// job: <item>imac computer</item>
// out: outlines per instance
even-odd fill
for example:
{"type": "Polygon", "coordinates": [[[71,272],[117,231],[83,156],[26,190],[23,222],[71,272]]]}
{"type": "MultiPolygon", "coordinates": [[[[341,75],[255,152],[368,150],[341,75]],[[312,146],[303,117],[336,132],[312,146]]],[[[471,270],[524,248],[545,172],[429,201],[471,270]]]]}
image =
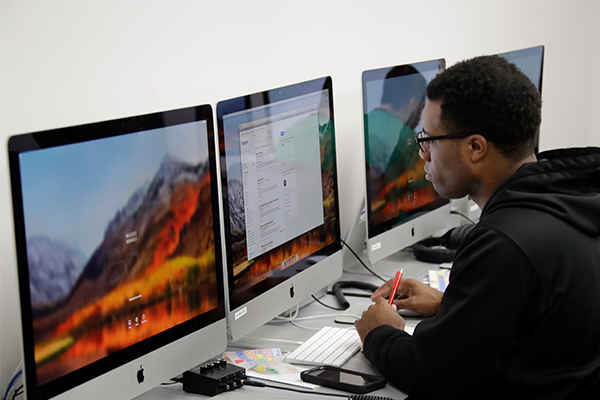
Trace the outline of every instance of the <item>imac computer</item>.
{"type": "Polygon", "coordinates": [[[228,326],[231,339],[237,341],[278,315],[296,305],[340,277],[342,270],[332,87],[332,78],[326,77],[219,102],[217,109],[224,222],[228,297],[227,302],[228,326]]]}
{"type": "Polygon", "coordinates": [[[426,84],[445,68],[445,59],[428,61],[364,71],[362,76],[363,94],[364,140],[366,171],[365,207],[366,211],[366,251],[369,262],[375,263],[449,226],[450,222],[450,206],[448,200],[440,197],[435,191],[432,184],[425,179],[424,162],[420,157],[415,135],[421,128],[421,116],[426,100],[426,84]]]}
{"type": "Polygon", "coordinates": [[[130,399],[225,351],[227,341],[214,138],[211,106],[206,105],[14,136],[8,142],[19,282],[25,386],[26,397],[30,399],[130,399]]]}
{"type": "MultiPolygon", "coordinates": [[[[498,56],[502,57],[513,63],[534,83],[541,94],[542,88],[543,65],[544,55],[544,45],[532,47],[498,54],[498,56]]],[[[538,130],[535,141],[535,152],[539,152],[539,130],[538,130]]]]}

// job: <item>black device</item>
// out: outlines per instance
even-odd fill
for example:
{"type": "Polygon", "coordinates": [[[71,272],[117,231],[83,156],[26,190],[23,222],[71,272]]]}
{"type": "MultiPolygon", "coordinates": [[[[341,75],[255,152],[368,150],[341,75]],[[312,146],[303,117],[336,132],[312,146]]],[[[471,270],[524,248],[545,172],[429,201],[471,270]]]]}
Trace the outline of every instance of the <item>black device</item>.
{"type": "Polygon", "coordinates": [[[463,240],[471,231],[476,225],[463,225],[452,229],[440,237],[433,237],[424,239],[412,245],[414,257],[421,261],[432,263],[440,263],[451,262],[455,259],[456,252],[463,240]]]}
{"type": "Polygon", "coordinates": [[[387,380],[383,377],[340,368],[332,366],[319,366],[301,372],[301,379],[306,382],[318,384],[324,386],[349,392],[361,394],[370,392],[385,387],[387,380]]]}
{"type": "Polygon", "coordinates": [[[205,395],[212,396],[241,387],[246,376],[244,368],[227,363],[224,359],[206,363],[184,372],[182,381],[183,385],[183,390],[186,392],[205,395]]]}
{"type": "Polygon", "coordinates": [[[334,294],[340,305],[344,309],[348,309],[350,306],[349,302],[347,301],[343,292],[342,291],[343,288],[354,288],[366,290],[373,292],[378,289],[378,286],[370,283],[357,281],[337,281],[332,287],[332,293],[334,294]]]}

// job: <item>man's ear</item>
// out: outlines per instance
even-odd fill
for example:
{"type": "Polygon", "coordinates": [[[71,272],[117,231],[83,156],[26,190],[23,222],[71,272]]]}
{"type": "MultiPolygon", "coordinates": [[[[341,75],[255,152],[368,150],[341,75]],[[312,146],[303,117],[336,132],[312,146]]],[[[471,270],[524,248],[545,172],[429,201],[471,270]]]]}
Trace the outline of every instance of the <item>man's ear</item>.
{"type": "Polygon", "coordinates": [[[475,163],[483,159],[488,153],[490,144],[483,136],[478,134],[474,134],[467,138],[467,142],[469,147],[470,157],[471,161],[475,163]]]}

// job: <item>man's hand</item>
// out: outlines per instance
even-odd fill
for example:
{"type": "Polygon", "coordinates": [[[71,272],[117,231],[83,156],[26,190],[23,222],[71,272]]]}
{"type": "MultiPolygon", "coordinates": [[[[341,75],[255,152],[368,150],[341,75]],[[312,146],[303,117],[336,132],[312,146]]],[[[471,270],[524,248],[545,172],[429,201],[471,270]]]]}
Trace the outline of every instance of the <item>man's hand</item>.
{"type": "MultiPolygon", "coordinates": [[[[397,291],[402,294],[399,299],[394,301],[394,303],[398,309],[409,309],[419,314],[428,316],[436,314],[440,310],[443,293],[419,281],[412,279],[402,280],[397,291]]],[[[370,299],[375,302],[377,299],[387,297],[390,295],[394,279],[390,279],[374,292],[370,299]]]]}
{"type": "Polygon", "coordinates": [[[356,320],[354,324],[363,344],[368,333],[375,328],[382,325],[390,325],[398,329],[404,330],[405,324],[405,320],[397,314],[397,310],[394,305],[390,306],[384,298],[381,297],[376,300],[375,304],[371,305],[363,314],[361,319],[356,320]]]}

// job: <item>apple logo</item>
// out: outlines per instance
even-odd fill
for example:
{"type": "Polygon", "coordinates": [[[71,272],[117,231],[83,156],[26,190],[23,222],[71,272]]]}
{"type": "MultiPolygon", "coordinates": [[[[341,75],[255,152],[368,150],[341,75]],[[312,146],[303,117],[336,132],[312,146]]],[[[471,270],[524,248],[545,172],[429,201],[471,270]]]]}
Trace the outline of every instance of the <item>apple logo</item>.
{"type": "Polygon", "coordinates": [[[295,294],[294,289],[293,283],[290,288],[290,297],[293,298],[295,294]]]}
{"type": "Polygon", "coordinates": [[[137,372],[137,380],[139,384],[143,383],[145,378],[144,375],[144,370],[142,364],[137,372]]]}

